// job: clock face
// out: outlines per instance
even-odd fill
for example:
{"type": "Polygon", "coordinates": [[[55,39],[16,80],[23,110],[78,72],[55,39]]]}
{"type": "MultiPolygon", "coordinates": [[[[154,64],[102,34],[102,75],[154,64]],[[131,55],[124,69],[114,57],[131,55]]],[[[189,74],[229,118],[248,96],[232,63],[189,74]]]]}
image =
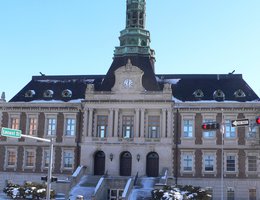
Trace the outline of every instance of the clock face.
{"type": "Polygon", "coordinates": [[[125,88],[129,88],[133,87],[133,81],[130,79],[125,79],[123,83],[123,85],[125,88]]]}

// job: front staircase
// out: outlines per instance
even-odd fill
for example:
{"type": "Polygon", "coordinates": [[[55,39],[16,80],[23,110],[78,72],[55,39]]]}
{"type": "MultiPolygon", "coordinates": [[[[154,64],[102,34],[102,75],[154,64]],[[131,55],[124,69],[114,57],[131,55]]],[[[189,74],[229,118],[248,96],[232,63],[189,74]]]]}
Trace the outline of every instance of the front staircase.
{"type": "Polygon", "coordinates": [[[69,194],[69,200],[76,200],[76,199],[78,195],[82,195],[84,198],[84,200],[90,200],[93,194],[94,194],[95,188],[98,182],[101,177],[99,176],[84,175],[80,180],[79,183],[74,186],[71,190],[69,194]]]}
{"type": "Polygon", "coordinates": [[[158,183],[159,179],[160,178],[146,177],[140,177],[137,182],[135,186],[134,186],[128,199],[131,200],[150,200],[152,197],[151,193],[154,188],[155,184],[158,183]]]}

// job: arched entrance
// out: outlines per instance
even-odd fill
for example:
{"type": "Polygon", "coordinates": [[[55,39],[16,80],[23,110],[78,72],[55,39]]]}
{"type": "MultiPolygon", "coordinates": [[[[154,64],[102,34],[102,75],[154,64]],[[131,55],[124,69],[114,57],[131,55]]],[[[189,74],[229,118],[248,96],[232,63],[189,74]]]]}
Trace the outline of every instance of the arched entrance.
{"type": "Polygon", "coordinates": [[[120,176],[131,176],[132,164],[132,156],[130,152],[123,152],[122,154],[121,152],[120,159],[120,176]]]}
{"type": "Polygon", "coordinates": [[[155,152],[151,152],[147,155],[146,160],[146,173],[148,177],[158,177],[159,175],[159,155],[155,152]]]}
{"type": "Polygon", "coordinates": [[[94,156],[94,175],[104,175],[105,173],[105,153],[102,151],[97,151],[94,156]]]}

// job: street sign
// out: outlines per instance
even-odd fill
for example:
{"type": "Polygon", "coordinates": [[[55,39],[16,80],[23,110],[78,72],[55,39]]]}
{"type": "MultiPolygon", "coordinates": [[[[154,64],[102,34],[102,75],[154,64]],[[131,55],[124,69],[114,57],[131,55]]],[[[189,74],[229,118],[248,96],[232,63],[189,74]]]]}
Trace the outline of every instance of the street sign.
{"type": "Polygon", "coordinates": [[[22,132],[21,130],[13,129],[2,127],[1,134],[3,136],[15,138],[21,138],[21,132],[22,132]]]}
{"type": "Polygon", "coordinates": [[[249,119],[238,119],[236,120],[232,120],[232,127],[236,127],[249,126],[249,119]]]}

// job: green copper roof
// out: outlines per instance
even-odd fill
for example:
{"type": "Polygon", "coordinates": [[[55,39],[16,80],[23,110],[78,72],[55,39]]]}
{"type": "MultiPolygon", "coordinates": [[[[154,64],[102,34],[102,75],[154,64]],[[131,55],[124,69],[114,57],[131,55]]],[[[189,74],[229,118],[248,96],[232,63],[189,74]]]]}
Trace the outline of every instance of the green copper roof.
{"type": "MultiPolygon", "coordinates": [[[[149,31],[145,30],[146,10],[146,1],[144,0],[127,0],[126,11],[126,24],[125,29],[120,32],[120,36],[119,38],[120,42],[120,46],[115,49],[114,55],[117,56],[122,56],[131,54],[138,54],[150,56],[151,55],[150,42],[150,35],[149,31]]],[[[154,53],[153,50],[152,53],[154,53]]]]}

